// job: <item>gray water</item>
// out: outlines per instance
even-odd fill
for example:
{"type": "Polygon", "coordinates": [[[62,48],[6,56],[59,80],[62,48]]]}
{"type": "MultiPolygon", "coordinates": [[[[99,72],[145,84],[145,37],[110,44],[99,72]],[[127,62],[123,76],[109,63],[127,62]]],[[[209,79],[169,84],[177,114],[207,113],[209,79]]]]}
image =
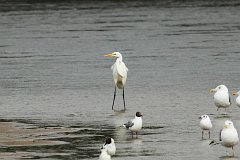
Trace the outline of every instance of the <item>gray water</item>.
{"type": "Polygon", "coordinates": [[[75,138],[63,138],[59,139],[70,143],[66,145],[27,147],[16,147],[0,149],[1,152],[17,151],[43,153],[31,158],[46,159],[98,159],[101,146],[106,136],[114,137],[117,148],[117,154],[111,159],[115,160],[178,159],[238,159],[240,155],[239,145],[235,149],[235,157],[227,157],[226,148],[219,146],[208,146],[210,140],[201,140],[201,134],[198,117],[203,114],[209,114],[213,122],[212,139],[218,139],[218,134],[225,119],[231,119],[240,133],[239,109],[235,103],[235,98],[231,97],[233,102],[227,117],[221,116],[222,110],[217,112],[213,102],[213,95],[208,91],[220,84],[226,84],[230,91],[240,89],[239,65],[240,57],[239,53],[240,35],[240,4],[238,0],[220,1],[207,1],[201,0],[187,1],[168,0],[164,1],[60,1],[42,1],[34,3],[30,1],[1,1],[0,11],[0,117],[4,120],[18,121],[43,126],[61,126],[81,129],[74,133],[75,138]],[[129,69],[127,83],[125,87],[126,111],[123,111],[122,92],[118,89],[114,112],[111,108],[114,88],[110,67],[114,63],[114,59],[102,56],[113,51],[121,52],[125,63],[129,69]],[[136,111],[141,111],[143,115],[143,127],[138,139],[131,139],[131,133],[119,126],[133,117],[136,111]],[[55,153],[50,155],[46,153],[55,153]]]}

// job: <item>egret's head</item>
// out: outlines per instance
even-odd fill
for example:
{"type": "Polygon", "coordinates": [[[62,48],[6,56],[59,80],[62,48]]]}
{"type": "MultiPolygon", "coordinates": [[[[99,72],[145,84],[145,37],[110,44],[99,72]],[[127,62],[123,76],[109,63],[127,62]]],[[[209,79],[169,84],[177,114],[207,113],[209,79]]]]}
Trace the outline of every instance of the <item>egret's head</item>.
{"type": "Polygon", "coordinates": [[[203,115],[198,118],[200,119],[202,120],[203,119],[209,119],[209,116],[207,115],[203,115]]]}
{"type": "Polygon", "coordinates": [[[224,124],[224,128],[234,127],[233,122],[229,120],[226,120],[224,124]]]}
{"type": "Polygon", "coordinates": [[[235,91],[234,90],[232,94],[236,96],[239,96],[240,95],[240,91],[237,92],[235,91]]]}
{"type": "Polygon", "coordinates": [[[224,90],[228,91],[227,87],[224,85],[220,85],[215,88],[213,89],[210,89],[210,92],[216,92],[220,90],[224,90]]]}
{"type": "Polygon", "coordinates": [[[103,55],[105,56],[118,57],[116,58],[122,57],[121,53],[117,52],[112,52],[114,53],[108,54],[103,55]]]}

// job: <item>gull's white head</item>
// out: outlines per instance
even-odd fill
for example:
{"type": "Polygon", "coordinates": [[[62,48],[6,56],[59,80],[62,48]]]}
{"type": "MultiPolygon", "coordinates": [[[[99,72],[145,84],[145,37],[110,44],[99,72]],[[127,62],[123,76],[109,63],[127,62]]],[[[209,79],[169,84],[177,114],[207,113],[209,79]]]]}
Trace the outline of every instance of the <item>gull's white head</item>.
{"type": "Polygon", "coordinates": [[[119,52],[114,52],[110,54],[106,54],[103,56],[107,56],[116,57],[117,58],[122,57],[121,53],[119,52]]]}
{"type": "Polygon", "coordinates": [[[229,128],[234,127],[233,122],[229,120],[226,120],[224,124],[224,128],[229,128]]]}
{"type": "Polygon", "coordinates": [[[208,115],[203,115],[198,118],[202,120],[205,119],[210,119],[208,115]]]}
{"type": "Polygon", "coordinates": [[[224,85],[220,85],[215,88],[210,90],[210,92],[214,92],[223,91],[228,91],[228,88],[224,85]]]}
{"type": "Polygon", "coordinates": [[[239,96],[240,95],[240,91],[237,92],[235,91],[234,90],[232,94],[236,96],[239,96]]]}

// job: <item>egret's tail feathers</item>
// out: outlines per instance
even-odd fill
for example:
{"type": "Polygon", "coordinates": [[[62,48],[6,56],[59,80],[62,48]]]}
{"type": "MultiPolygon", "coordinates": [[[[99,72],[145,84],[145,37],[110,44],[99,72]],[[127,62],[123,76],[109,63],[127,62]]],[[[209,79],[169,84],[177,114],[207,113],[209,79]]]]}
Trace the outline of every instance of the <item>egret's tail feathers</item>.
{"type": "Polygon", "coordinates": [[[215,145],[220,144],[220,142],[215,141],[217,140],[213,140],[208,144],[212,146],[215,145]]]}
{"type": "Polygon", "coordinates": [[[117,81],[117,83],[116,84],[119,89],[123,89],[124,85],[122,81],[117,81]]]}

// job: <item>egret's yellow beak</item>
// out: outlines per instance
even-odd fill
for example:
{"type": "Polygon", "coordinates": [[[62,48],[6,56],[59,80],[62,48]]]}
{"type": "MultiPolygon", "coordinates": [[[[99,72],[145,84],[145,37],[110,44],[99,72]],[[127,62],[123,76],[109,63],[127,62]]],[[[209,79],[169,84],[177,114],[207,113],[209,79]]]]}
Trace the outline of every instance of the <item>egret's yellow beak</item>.
{"type": "Polygon", "coordinates": [[[110,54],[106,54],[103,56],[113,56],[112,53],[110,54]]]}
{"type": "Polygon", "coordinates": [[[232,95],[237,96],[238,94],[235,90],[234,92],[233,90],[232,95]]]}
{"type": "Polygon", "coordinates": [[[210,89],[210,92],[216,92],[216,89],[210,89]]]}
{"type": "Polygon", "coordinates": [[[227,126],[225,123],[224,128],[228,128],[228,124],[227,126]]]}

